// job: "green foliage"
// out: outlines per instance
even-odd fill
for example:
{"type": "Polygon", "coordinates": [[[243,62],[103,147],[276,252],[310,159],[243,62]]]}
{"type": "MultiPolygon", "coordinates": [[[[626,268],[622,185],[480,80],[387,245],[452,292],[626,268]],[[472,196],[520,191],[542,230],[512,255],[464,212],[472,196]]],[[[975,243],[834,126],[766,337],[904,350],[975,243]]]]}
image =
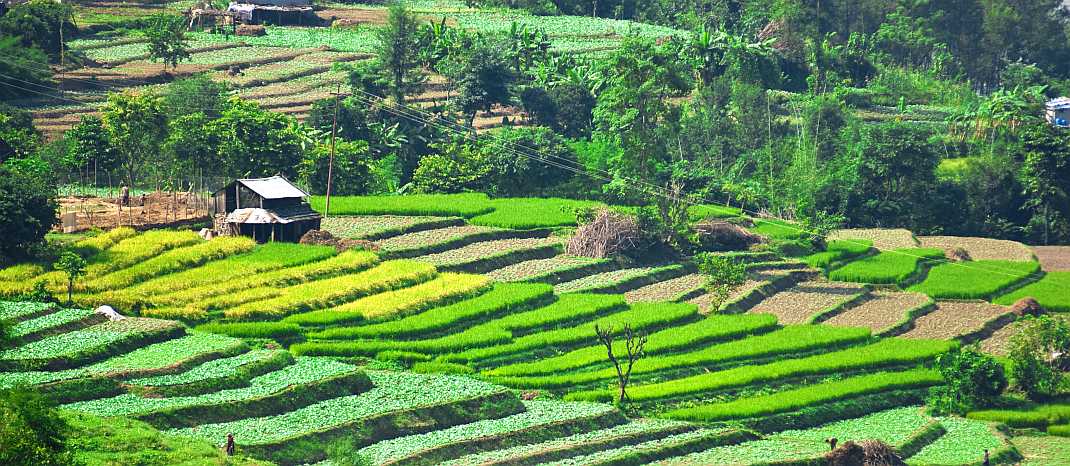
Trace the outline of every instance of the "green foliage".
{"type": "Polygon", "coordinates": [[[1067,371],[1070,366],[1070,325],[1065,320],[1042,316],[1041,317],[1024,321],[1018,333],[1011,338],[1009,356],[1012,362],[1012,379],[1016,388],[1022,391],[1032,399],[1039,400],[1059,395],[1067,389],[1067,371]]]}
{"type": "Polygon", "coordinates": [[[64,137],[68,144],[68,157],[80,166],[92,165],[95,169],[108,171],[117,168],[120,162],[115,149],[112,145],[107,130],[99,117],[91,115],[85,115],[80,118],[79,123],[66,133],[64,137]]]}
{"type": "Polygon", "coordinates": [[[85,274],[86,262],[83,258],[74,252],[67,251],[61,254],[57,262],[53,264],[53,269],[61,271],[67,276],[67,286],[68,302],[70,304],[75,281],[79,277],[85,274]]]}
{"type": "Polygon", "coordinates": [[[807,265],[814,268],[825,269],[829,267],[833,263],[850,259],[867,253],[872,247],[873,243],[869,240],[835,240],[829,242],[826,247],[825,251],[815,253],[805,258],[807,265]]]}
{"type": "MultiPolygon", "coordinates": [[[[0,97],[4,100],[38,96],[37,92],[51,92],[53,85],[51,69],[41,64],[48,61],[48,56],[38,48],[23,46],[18,37],[7,37],[0,34],[0,54],[4,55],[4,60],[0,61],[0,85],[0,97]]],[[[10,145],[13,135],[5,131],[0,138],[0,159],[6,158],[4,146],[10,145]]],[[[8,113],[3,105],[4,110],[0,113],[8,113]]]]}
{"type": "Polygon", "coordinates": [[[379,45],[376,51],[395,102],[404,103],[404,97],[414,91],[424,78],[418,62],[417,54],[419,50],[416,33],[419,22],[415,15],[408,10],[403,2],[393,2],[389,8],[386,26],[377,30],[379,45]]]}
{"type": "Polygon", "coordinates": [[[1067,147],[1070,142],[1070,137],[1066,133],[1043,122],[1028,127],[1024,132],[1024,156],[1020,178],[1025,192],[1029,197],[1025,205],[1034,213],[1029,225],[1032,236],[1044,244],[1049,244],[1053,241],[1063,241],[1070,237],[1070,208],[1065,207],[1070,204],[1070,153],[1067,147]]]}
{"type": "Polygon", "coordinates": [[[75,463],[87,466],[110,466],[120,464],[135,464],[147,466],[159,466],[179,464],[194,466],[256,466],[264,462],[240,456],[227,457],[224,452],[212,442],[181,437],[165,434],[145,423],[125,418],[105,418],[82,413],[66,412],[61,415],[70,427],[70,445],[75,463]]]}
{"type": "Polygon", "coordinates": [[[1003,423],[1015,428],[1043,428],[1050,425],[1060,424],[1070,422],[1070,405],[1062,404],[1052,404],[1050,405],[1042,405],[1030,406],[1017,409],[1004,409],[972,411],[967,414],[967,418],[991,422],[1003,423]]]}
{"type": "MultiPolygon", "coordinates": [[[[334,152],[331,186],[331,195],[358,195],[377,191],[381,184],[374,179],[370,158],[368,143],[364,141],[351,141],[339,140],[334,143],[334,152]]],[[[329,142],[324,144],[318,144],[301,162],[298,172],[301,180],[314,192],[327,192],[329,164],[332,149],[329,142]]]]}
{"type": "Polygon", "coordinates": [[[27,465],[56,466],[73,464],[72,457],[73,444],[69,441],[70,429],[67,423],[45,397],[37,393],[22,389],[0,390],[0,446],[0,463],[14,465],[27,465]]]}
{"type": "Polygon", "coordinates": [[[745,283],[747,279],[746,264],[725,256],[706,253],[696,256],[699,271],[707,276],[707,290],[711,293],[713,298],[710,302],[710,309],[719,309],[724,302],[731,296],[733,292],[745,283]]]}
{"type": "Polygon", "coordinates": [[[457,82],[458,94],[455,102],[458,110],[467,117],[470,127],[478,110],[489,112],[494,104],[509,104],[512,98],[511,88],[518,77],[507,57],[506,44],[496,41],[477,41],[468,53],[453,78],[457,82]]]}
{"type": "Polygon", "coordinates": [[[148,26],[142,31],[148,40],[149,59],[154,62],[158,60],[163,62],[165,68],[169,63],[175,70],[179,61],[189,58],[188,44],[185,40],[186,22],[183,17],[169,14],[157,14],[150,17],[148,26]]]}
{"type": "Polygon", "coordinates": [[[149,92],[138,93],[131,92],[117,93],[109,95],[107,104],[102,111],[104,124],[113,148],[118,152],[121,167],[126,173],[128,186],[132,186],[137,182],[140,175],[152,161],[157,160],[160,153],[160,146],[166,133],[167,123],[163,98],[149,92]]]}
{"type": "Polygon", "coordinates": [[[222,162],[225,172],[234,176],[249,176],[254,177],[269,176],[280,173],[289,177],[296,178],[298,166],[303,154],[301,132],[298,122],[285,115],[261,109],[256,103],[232,97],[227,104],[220,118],[211,122],[206,129],[217,136],[219,143],[217,148],[218,160],[222,162]]]}
{"type": "Polygon", "coordinates": [[[926,403],[930,411],[938,415],[954,414],[963,415],[968,411],[992,405],[1007,387],[1008,383],[1003,366],[993,358],[970,347],[939,356],[937,359],[938,367],[947,385],[930,389],[930,393],[926,403]]]}
{"type": "Polygon", "coordinates": [[[206,74],[202,73],[176,80],[168,85],[164,94],[165,107],[170,117],[174,118],[199,112],[204,114],[208,119],[214,119],[220,116],[226,102],[227,87],[225,83],[213,80],[206,74]]]}
{"type": "Polygon", "coordinates": [[[15,166],[0,163],[0,235],[5,239],[0,244],[0,261],[25,258],[33,245],[40,244],[44,239],[45,235],[57,221],[56,187],[54,180],[42,177],[34,173],[28,173],[15,166]]]}
{"type": "Polygon", "coordinates": [[[69,39],[74,38],[78,32],[73,22],[73,10],[69,4],[58,3],[47,0],[33,0],[14,6],[0,18],[0,35],[17,37],[22,48],[44,51],[52,61],[58,61],[62,49],[66,49],[66,45],[60,42],[60,38],[69,39]]]}
{"type": "MultiPolygon", "coordinates": [[[[697,365],[714,366],[733,362],[766,357],[780,357],[786,354],[810,351],[831,347],[849,345],[868,340],[870,336],[869,329],[806,325],[796,325],[755,336],[712,345],[689,352],[651,356],[644,359],[642,364],[635,367],[633,375],[652,374],[664,371],[693,367],[697,365]]],[[[523,386],[566,387],[616,378],[616,374],[611,368],[531,378],[522,382],[523,386]]]]}

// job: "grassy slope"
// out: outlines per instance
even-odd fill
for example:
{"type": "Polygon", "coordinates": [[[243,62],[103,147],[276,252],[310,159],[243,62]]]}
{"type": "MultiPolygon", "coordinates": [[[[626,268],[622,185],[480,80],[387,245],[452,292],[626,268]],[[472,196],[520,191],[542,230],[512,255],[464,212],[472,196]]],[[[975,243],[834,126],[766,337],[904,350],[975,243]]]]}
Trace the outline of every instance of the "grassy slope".
{"type": "MultiPolygon", "coordinates": [[[[163,434],[148,424],[123,418],[104,418],[76,412],[65,412],[64,417],[72,428],[69,438],[78,460],[87,466],[118,466],[122,465],[153,466],[170,466],[174,465],[189,466],[235,466],[272,465],[268,462],[241,457],[226,457],[220,448],[205,441],[163,434]]],[[[226,440],[220,439],[221,444],[226,440]]]]}

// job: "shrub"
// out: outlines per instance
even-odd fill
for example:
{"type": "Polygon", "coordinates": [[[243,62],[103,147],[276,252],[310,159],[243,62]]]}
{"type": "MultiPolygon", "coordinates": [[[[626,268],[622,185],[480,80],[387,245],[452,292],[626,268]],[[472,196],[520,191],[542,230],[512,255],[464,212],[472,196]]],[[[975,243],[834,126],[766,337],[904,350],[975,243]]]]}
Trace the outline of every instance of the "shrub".
{"type": "Polygon", "coordinates": [[[1070,366],[1070,325],[1067,321],[1046,316],[1026,320],[1017,334],[1011,338],[1009,356],[1012,362],[1012,377],[1017,388],[1033,399],[1042,399],[1058,395],[1066,386],[1066,371],[1070,366]]]}
{"type": "Polygon", "coordinates": [[[995,402],[1006,388],[1008,383],[1002,365],[992,357],[981,353],[973,348],[967,348],[942,355],[937,358],[939,369],[947,385],[932,388],[927,402],[930,411],[937,415],[956,414],[962,415],[972,409],[988,406],[995,402]]]}
{"type": "Polygon", "coordinates": [[[0,464],[13,465],[65,466],[74,463],[67,446],[67,435],[69,427],[45,397],[37,393],[20,389],[0,391],[0,447],[0,464]]]}

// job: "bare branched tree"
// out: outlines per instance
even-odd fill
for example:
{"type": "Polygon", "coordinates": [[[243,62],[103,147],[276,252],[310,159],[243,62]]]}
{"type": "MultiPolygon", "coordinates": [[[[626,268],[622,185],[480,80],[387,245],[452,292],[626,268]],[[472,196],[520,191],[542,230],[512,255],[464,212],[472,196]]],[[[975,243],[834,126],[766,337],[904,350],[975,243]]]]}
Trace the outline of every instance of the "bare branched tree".
{"type": "Polygon", "coordinates": [[[603,328],[596,324],[595,331],[599,339],[607,349],[608,357],[615,367],[618,377],[619,394],[618,400],[621,404],[628,400],[626,390],[634,364],[644,355],[643,349],[647,341],[647,335],[638,335],[629,324],[625,324],[622,331],[625,338],[626,364],[622,362],[614,353],[613,345],[615,337],[612,326],[603,328]]]}

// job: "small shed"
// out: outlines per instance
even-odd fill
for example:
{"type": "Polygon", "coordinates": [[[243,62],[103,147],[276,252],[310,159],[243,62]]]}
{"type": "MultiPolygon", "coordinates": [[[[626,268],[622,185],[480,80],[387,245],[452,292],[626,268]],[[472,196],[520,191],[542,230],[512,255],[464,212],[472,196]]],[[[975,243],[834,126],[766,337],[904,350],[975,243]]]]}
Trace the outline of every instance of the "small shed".
{"type": "Polygon", "coordinates": [[[237,0],[230,3],[227,10],[244,23],[249,24],[259,24],[264,23],[280,25],[285,24],[299,24],[312,23],[313,9],[310,0],[237,0]]]}
{"type": "Polygon", "coordinates": [[[1048,122],[1054,126],[1066,128],[1070,126],[1070,97],[1058,97],[1047,102],[1045,106],[1045,117],[1048,122]]]}
{"type": "Polygon", "coordinates": [[[213,194],[211,206],[212,214],[217,217],[218,228],[226,234],[249,236],[260,242],[276,241],[297,242],[306,232],[320,228],[322,217],[310,207],[306,200],[309,194],[296,186],[283,176],[277,175],[272,177],[252,179],[236,179],[213,194]]]}

